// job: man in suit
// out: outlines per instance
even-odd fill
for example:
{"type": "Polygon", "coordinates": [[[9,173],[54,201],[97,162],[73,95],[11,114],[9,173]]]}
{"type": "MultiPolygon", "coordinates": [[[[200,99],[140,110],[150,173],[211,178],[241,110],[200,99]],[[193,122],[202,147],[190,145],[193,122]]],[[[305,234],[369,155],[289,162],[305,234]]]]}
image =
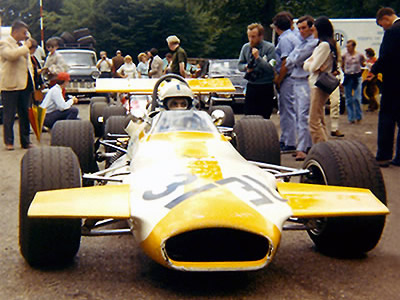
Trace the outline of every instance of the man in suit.
{"type": "Polygon", "coordinates": [[[21,21],[17,21],[12,24],[11,36],[0,42],[0,65],[2,66],[0,77],[0,87],[3,104],[4,138],[5,146],[7,150],[14,150],[14,137],[13,128],[14,124],[15,114],[17,111],[19,118],[19,125],[20,141],[22,148],[26,149],[32,147],[29,136],[30,132],[30,128],[28,114],[29,103],[34,84],[33,74],[34,74],[29,52],[29,49],[32,45],[29,39],[28,25],[21,21]]]}
{"type": "Polygon", "coordinates": [[[383,76],[382,94],[378,125],[378,147],[376,159],[381,167],[388,167],[390,163],[396,166],[400,166],[400,131],[397,136],[396,153],[393,161],[393,150],[394,136],[396,124],[400,130],[400,98],[399,80],[400,60],[398,56],[398,49],[400,49],[400,20],[392,8],[386,7],[378,10],[376,20],[377,24],[385,29],[385,33],[380,47],[379,58],[373,66],[369,78],[371,79],[380,72],[383,76]]]}

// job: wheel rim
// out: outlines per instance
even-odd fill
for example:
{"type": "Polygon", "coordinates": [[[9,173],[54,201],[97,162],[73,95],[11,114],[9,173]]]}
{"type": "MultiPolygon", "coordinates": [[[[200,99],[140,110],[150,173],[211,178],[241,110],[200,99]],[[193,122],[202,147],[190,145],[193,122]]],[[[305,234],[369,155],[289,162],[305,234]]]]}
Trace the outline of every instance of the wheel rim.
{"type": "MultiPolygon", "coordinates": [[[[328,185],[327,178],[325,172],[320,163],[315,160],[311,159],[306,163],[305,168],[311,172],[305,176],[305,183],[315,184],[328,185]]],[[[324,230],[327,224],[327,218],[319,218],[317,219],[309,219],[306,225],[310,233],[316,236],[320,235],[324,230]]]]}
{"type": "Polygon", "coordinates": [[[328,185],[328,183],[326,175],[324,170],[320,164],[320,163],[315,160],[310,159],[305,166],[305,169],[307,169],[311,172],[309,174],[305,176],[305,182],[308,183],[317,184],[328,185]]]}

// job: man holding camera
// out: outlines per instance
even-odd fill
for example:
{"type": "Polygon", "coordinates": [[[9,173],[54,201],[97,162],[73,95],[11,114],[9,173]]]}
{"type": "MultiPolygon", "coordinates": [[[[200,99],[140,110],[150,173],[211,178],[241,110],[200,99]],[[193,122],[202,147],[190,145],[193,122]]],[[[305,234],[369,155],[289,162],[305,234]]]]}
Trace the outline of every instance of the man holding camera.
{"type": "Polygon", "coordinates": [[[244,77],[248,80],[246,91],[244,111],[245,115],[262,115],[265,119],[269,119],[272,112],[274,92],[273,88],[275,53],[275,49],[273,44],[264,40],[264,29],[262,25],[254,22],[247,27],[248,40],[250,41],[243,46],[240,53],[238,65],[239,70],[246,73],[244,77]]]}
{"type": "Polygon", "coordinates": [[[100,54],[101,59],[97,62],[96,66],[101,73],[100,78],[111,78],[112,72],[111,74],[112,70],[113,63],[111,59],[107,58],[107,54],[105,51],[101,51],[100,54]]]}

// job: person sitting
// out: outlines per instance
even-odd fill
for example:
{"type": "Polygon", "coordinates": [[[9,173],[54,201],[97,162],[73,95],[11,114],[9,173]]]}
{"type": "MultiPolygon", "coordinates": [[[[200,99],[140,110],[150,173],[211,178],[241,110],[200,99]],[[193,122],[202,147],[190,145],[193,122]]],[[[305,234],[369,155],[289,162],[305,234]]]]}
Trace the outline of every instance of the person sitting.
{"type": "Polygon", "coordinates": [[[172,81],[167,83],[160,89],[159,94],[159,106],[167,110],[187,110],[192,108],[193,101],[194,95],[190,88],[184,83],[175,81],[172,81]]]}
{"type": "Polygon", "coordinates": [[[67,86],[70,80],[70,75],[65,72],[59,72],[56,79],[56,84],[49,90],[40,106],[43,108],[46,108],[46,114],[44,122],[44,126],[45,126],[51,129],[55,123],[59,120],[69,120],[78,119],[79,110],[71,105],[78,103],[78,100],[75,96],[67,101],[64,99],[62,90],[67,86]]]}

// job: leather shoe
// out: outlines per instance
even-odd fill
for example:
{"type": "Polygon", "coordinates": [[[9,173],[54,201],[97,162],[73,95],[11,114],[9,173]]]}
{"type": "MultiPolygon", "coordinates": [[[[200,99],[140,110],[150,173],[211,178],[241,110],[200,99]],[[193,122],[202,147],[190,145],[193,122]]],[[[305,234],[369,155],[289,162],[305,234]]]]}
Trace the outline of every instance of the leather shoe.
{"type": "Polygon", "coordinates": [[[389,167],[390,163],[390,160],[377,160],[378,165],[383,168],[385,168],[389,167]]]}
{"type": "Polygon", "coordinates": [[[304,161],[307,155],[306,153],[301,151],[297,151],[297,153],[295,159],[297,161],[304,161]]]}
{"type": "Polygon", "coordinates": [[[331,131],[331,136],[336,137],[344,137],[344,134],[342,133],[338,130],[334,131],[331,131]]]}
{"type": "Polygon", "coordinates": [[[30,149],[36,147],[31,143],[27,144],[29,145],[22,146],[23,149],[30,149]]]}
{"type": "Polygon", "coordinates": [[[14,146],[10,144],[6,144],[5,146],[6,150],[10,151],[14,150],[14,146]]]}

